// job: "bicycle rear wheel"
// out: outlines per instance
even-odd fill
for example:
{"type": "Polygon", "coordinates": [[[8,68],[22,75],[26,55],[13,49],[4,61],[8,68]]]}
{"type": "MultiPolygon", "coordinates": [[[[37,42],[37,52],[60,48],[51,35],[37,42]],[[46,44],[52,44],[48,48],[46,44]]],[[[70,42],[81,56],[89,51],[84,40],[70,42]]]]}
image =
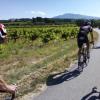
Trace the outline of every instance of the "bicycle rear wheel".
{"type": "Polygon", "coordinates": [[[86,66],[88,65],[90,57],[90,53],[88,52],[87,47],[84,52],[84,62],[86,66]]]}
{"type": "Polygon", "coordinates": [[[84,54],[82,53],[78,56],[81,56],[79,58],[78,65],[78,69],[79,71],[83,71],[84,65],[84,54]]]}
{"type": "Polygon", "coordinates": [[[81,53],[79,55],[79,59],[78,63],[79,61],[78,65],[78,69],[82,71],[84,70],[82,69],[86,66],[85,65],[87,66],[87,47],[86,43],[83,43],[81,50],[81,53]]]}

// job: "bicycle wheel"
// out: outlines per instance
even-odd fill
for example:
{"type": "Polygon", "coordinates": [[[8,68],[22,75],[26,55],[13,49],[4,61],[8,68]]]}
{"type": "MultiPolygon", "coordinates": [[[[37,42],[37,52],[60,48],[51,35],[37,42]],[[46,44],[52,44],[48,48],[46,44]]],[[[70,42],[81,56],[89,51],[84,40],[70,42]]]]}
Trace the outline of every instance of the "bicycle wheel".
{"type": "Polygon", "coordinates": [[[81,53],[79,55],[79,59],[78,63],[79,61],[78,65],[78,69],[81,71],[83,71],[84,66],[88,63],[86,63],[87,59],[87,47],[86,43],[83,43],[81,50],[81,53]]]}
{"type": "Polygon", "coordinates": [[[87,66],[89,62],[90,54],[87,49],[87,47],[84,52],[84,62],[86,66],[87,66]]]}
{"type": "Polygon", "coordinates": [[[83,71],[84,65],[84,54],[82,53],[80,53],[79,57],[80,55],[78,63],[78,69],[79,71],[83,71]]]}

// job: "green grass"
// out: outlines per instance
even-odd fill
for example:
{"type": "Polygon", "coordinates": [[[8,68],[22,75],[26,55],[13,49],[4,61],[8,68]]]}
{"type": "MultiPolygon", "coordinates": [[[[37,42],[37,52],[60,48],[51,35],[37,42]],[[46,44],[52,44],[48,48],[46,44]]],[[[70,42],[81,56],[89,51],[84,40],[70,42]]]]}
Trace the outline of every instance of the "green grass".
{"type": "MultiPolygon", "coordinates": [[[[13,81],[13,82],[16,82],[17,80],[20,80],[22,76],[23,77],[24,75],[28,75],[30,73],[36,71],[36,70],[45,66],[55,61],[55,60],[59,59],[64,56],[65,54],[69,54],[70,53],[70,50],[71,48],[76,48],[75,44],[76,45],[76,42],[73,42],[73,40],[70,40],[70,41],[61,41],[58,45],[56,44],[56,46],[54,46],[54,43],[51,43],[47,45],[45,47],[35,50],[35,52],[34,51],[31,51],[32,49],[28,51],[27,51],[27,54],[29,52],[29,55],[27,57],[29,56],[29,60],[31,58],[31,61],[33,59],[34,62],[36,62],[36,64],[31,64],[26,62],[25,57],[26,57],[26,54],[23,53],[21,55],[20,50],[19,53],[17,54],[17,59],[19,62],[16,66],[13,66],[11,68],[9,68],[9,70],[7,69],[7,67],[3,70],[6,71],[6,74],[7,74],[7,80],[9,78],[9,81],[12,80],[11,82],[13,81]],[[37,54],[40,55],[38,57],[39,60],[36,60],[37,58],[35,55],[36,55],[36,52],[38,52],[37,54]],[[29,56],[30,55],[30,52],[33,53],[31,56],[34,55],[34,57],[31,57],[29,56]],[[61,45],[58,47],[59,44],[61,45]],[[39,52],[42,52],[39,54],[39,52]],[[18,59],[18,56],[19,56],[19,59],[18,59]],[[71,45],[70,45],[71,42],[71,45]],[[34,60],[35,59],[35,61],[34,60]],[[51,44],[51,45],[50,45],[51,44]],[[44,57],[43,56],[44,56],[44,57]],[[7,69],[7,70],[6,69],[7,69]],[[16,81],[15,80],[16,80],[16,81]]],[[[27,60],[28,58],[26,58],[27,60]]],[[[75,41],[75,40],[74,40],[75,41]]],[[[23,51],[24,52],[24,51],[23,51]]],[[[16,56],[15,56],[16,57],[16,56]]],[[[16,58],[15,58],[16,59],[16,58]]],[[[4,74],[5,74],[5,73],[4,74]]]]}

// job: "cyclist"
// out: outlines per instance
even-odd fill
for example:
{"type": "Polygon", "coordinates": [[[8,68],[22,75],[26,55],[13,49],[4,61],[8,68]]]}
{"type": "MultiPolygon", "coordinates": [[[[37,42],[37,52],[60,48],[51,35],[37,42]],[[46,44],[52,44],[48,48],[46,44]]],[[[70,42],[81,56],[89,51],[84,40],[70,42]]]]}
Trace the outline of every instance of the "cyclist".
{"type": "Polygon", "coordinates": [[[77,37],[77,41],[79,49],[78,54],[78,64],[80,64],[80,60],[79,62],[80,58],[80,54],[83,43],[86,43],[87,44],[88,58],[90,58],[89,51],[89,46],[90,48],[89,43],[88,35],[90,32],[91,38],[92,41],[90,42],[94,43],[93,36],[93,29],[91,25],[91,22],[87,20],[85,21],[84,21],[82,26],[80,26],[79,32],[77,37]]]}
{"type": "MultiPolygon", "coordinates": [[[[15,95],[15,90],[16,92],[17,86],[15,85],[9,85],[3,80],[1,76],[0,77],[0,92],[12,93],[10,94],[15,95]]],[[[0,43],[3,43],[7,35],[7,33],[4,25],[2,24],[0,24],[0,43]]]]}
{"type": "Polygon", "coordinates": [[[3,43],[7,35],[7,32],[4,25],[2,24],[0,24],[0,43],[3,43]]]}

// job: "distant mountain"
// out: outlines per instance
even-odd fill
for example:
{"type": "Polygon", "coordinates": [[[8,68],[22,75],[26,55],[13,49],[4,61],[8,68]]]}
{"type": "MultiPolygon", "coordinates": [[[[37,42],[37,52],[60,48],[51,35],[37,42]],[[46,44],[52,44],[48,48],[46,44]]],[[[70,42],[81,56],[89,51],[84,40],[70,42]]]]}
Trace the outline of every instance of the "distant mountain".
{"type": "Polygon", "coordinates": [[[100,19],[100,17],[89,16],[77,14],[65,13],[67,14],[59,15],[52,18],[65,19],[100,19]]]}

